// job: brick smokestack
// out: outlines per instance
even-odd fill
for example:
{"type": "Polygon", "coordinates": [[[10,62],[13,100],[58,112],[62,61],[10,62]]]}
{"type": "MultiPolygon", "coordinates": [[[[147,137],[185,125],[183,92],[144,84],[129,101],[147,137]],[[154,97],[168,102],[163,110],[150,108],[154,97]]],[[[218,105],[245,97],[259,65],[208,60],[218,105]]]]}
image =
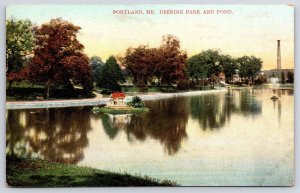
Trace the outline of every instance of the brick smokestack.
{"type": "Polygon", "coordinates": [[[281,70],[281,51],[280,44],[280,40],[277,40],[277,70],[281,70]]]}

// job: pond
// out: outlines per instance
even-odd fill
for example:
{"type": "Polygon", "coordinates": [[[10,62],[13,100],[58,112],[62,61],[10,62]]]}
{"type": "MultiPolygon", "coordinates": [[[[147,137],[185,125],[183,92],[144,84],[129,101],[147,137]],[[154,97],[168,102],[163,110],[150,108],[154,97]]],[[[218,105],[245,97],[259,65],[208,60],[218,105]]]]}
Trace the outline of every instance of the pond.
{"type": "Polygon", "coordinates": [[[244,89],[231,89],[225,92],[188,97],[178,97],[145,102],[150,109],[148,113],[140,115],[125,115],[91,114],[91,107],[10,110],[6,111],[7,142],[6,152],[32,158],[38,157],[44,159],[92,167],[111,171],[145,175],[156,178],[173,180],[181,185],[227,186],[244,185],[255,186],[292,185],[294,178],[294,95],[292,90],[278,90],[275,94],[280,98],[274,101],[269,98],[273,95],[271,90],[266,88],[256,89],[248,88],[244,89]]]}

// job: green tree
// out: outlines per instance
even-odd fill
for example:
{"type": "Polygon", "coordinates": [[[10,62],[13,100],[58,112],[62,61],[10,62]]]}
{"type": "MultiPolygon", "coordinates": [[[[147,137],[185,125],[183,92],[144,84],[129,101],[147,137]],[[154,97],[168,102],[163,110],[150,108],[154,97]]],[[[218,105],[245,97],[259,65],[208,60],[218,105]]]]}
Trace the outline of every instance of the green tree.
{"type": "Polygon", "coordinates": [[[207,51],[202,51],[201,53],[190,58],[188,61],[187,73],[190,78],[197,80],[201,78],[207,78],[210,80],[211,86],[213,89],[216,81],[216,78],[220,73],[222,69],[222,63],[221,56],[217,50],[205,50],[207,51]]]}
{"type": "Polygon", "coordinates": [[[9,90],[11,91],[13,81],[18,80],[22,78],[19,72],[22,68],[27,60],[29,55],[31,54],[34,46],[35,40],[33,30],[33,26],[29,20],[16,20],[10,19],[6,21],[6,76],[9,83],[9,90]]]}
{"type": "Polygon", "coordinates": [[[122,71],[118,63],[117,64],[117,60],[114,56],[110,56],[107,60],[104,66],[101,67],[99,71],[99,75],[97,78],[97,86],[106,90],[115,91],[119,91],[122,89],[121,88],[119,83],[125,81],[122,71]]]}
{"type": "Polygon", "coordinates": [[[287,73],[287,83],[294,83],[294,73],[290,71],[290,72],[287,73]]]}
{"type": "Polygon", "coordinates": [[[284,84],[286,83],[286,76],[284,72],[281,72],[281,83],[284,84]]]}
{"type": "Polygon", "coordinates": [[[236,73],[236,71],[238,68],[238,66],[236,60],[229,55],[221,55],[220,58],[221,60],[222,70],[224,73],[226,78],[226,82],[228,83],[232,82],[233,78],[233,77],[236,73]]]}
{"type": "Polygon", "coordinates": [[[203,65],[204,61],[204,58],[202,54],[198,54],[193,56],[187,60],[187,65],[186,72],[188,77],[194,82],[195,82],[197,86],[199,84],[199,80],[203,79],[208,77],[208,71],[207,66],[203,65]]]}
{"type": "Polygon", "coordinates": [[[253,83],[255,76],[257,76],[262,67],[262,60],[253,56],[244,56],[237,59],[237,62],[239,66],[239,71],[241,78],[244,78],[244,80],[249,81],[250,81],[253,83]]]}
{"type": "Polygon", "coordinates": [[[92,56],[94,57],[91,57],[90,61],[92,68],[93,77],[94,81],[96,81],[98,76],[99,76],[99,74],[101,66],[105,65],[104,64],[104,63],[101,58],[97,56],[92,56]]]}

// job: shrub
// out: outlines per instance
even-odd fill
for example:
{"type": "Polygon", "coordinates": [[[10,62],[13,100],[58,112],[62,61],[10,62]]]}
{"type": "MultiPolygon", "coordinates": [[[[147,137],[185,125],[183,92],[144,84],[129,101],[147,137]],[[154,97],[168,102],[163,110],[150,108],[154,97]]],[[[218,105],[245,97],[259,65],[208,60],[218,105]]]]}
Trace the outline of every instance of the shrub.
{"type": "Polygon", "coordinates": [[[265,76],[261,75],[259,75],[255,81],[254,80],[255,84],[262,84],[267,82],[267,78],[265,76]]]}
{"type": "Polygon", "coordinates": [[[144,106],[144,104],[141,98],[137,96],[134,96],[132,99],[132,101],[127,103],[128,105],[133,107],[136,108],[143,108],[144,106]]]}
{"type": "Polygon", "coordinates": [[[177,83],[177,88],[180,90],[185,90],[189,89],[190,85],[188,84],[190,84],[188,80],[186,79],[182,79],[178,81],[180,82],[177,83]]]}

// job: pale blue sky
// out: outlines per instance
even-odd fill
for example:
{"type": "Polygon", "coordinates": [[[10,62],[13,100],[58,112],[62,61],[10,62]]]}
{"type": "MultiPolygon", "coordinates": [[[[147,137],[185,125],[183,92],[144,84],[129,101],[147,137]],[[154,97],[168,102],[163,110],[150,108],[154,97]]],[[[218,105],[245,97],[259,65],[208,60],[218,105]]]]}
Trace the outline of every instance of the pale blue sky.
{"type": "Polygon", "coordinates": [[[122,55],[129,46],[133,47],[142,44],[148,44],[151,46],[159,46],[163,34],[172,34],[176,36],[180,39],[182,48],[188,52],[189,56],[200,52],[207,49],[220,49],[223,53],[232,55],[236,57],[246,55],[254,55],[263,59],[263,68],[268,69],[275,68],[276,64],[276,39],[282,39],[282,68],[293,68],[294,64],[294,11],[292,6],[284,5],[12,5],[7,8],[7,18],[24,19],[29,19],[34,23],[39,25],[50,20],[50,19],[60,17],[82,27],[79,37],[80,41],[84,44],[86,54],[89,56],[98,55],[104,60],[111,55],[122,55]],[[232,10],[233,14],[227,15],[163,15],[159,14],[159,10],[171,10],[208,10],[212,9],[217,10],[221,9],[232,10]],[[144,10],[151,9],[155,10],[156,15],[113,15],[111,11],[118,9],[140,9],[144,10]]]}

